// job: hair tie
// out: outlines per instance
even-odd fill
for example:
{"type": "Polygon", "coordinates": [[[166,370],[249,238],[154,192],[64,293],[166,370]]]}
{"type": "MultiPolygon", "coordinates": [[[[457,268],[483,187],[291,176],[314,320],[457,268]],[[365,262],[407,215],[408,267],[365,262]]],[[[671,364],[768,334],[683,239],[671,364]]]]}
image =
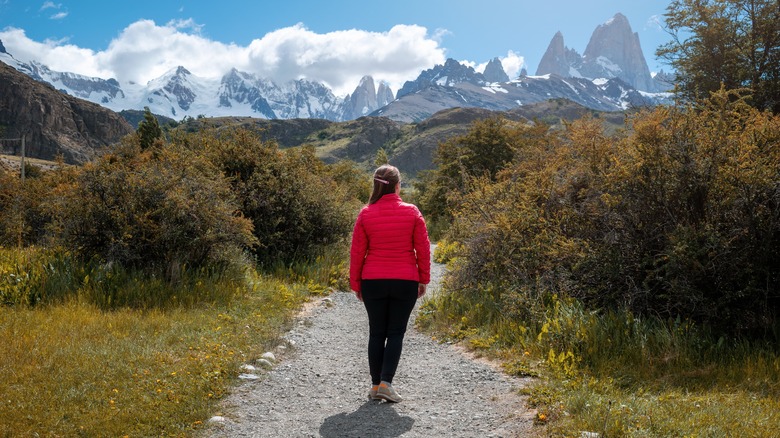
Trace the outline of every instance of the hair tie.
{"type": "Polygon", "coordinates": [[[381,183],[386,185],[389,184],[389,181],[383,179],[377,178],[379,177],[374,177],[374,180],[381,183]]]}

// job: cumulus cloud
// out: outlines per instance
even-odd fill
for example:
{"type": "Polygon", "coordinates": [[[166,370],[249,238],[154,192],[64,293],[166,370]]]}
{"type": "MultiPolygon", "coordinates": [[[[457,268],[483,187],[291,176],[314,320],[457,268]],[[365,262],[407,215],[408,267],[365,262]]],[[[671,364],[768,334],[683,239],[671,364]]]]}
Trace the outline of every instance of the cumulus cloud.
{"type": "Polygon", "coordinates": [[[444,51],[436,41],[427,36],[427,30],[420,26],[397,25],[386,32],[369,32],[355,29],[318,34],[299,24],[272,32],[253,42],[248,46],[245,69],[278,80],[289,78],[315,78],[342,92],[351,90],[363,75],[370,75],[379,80],[384,80],[397,90],[405,80],[413,79],[423,69],[445,61],[444,51]]]}
{"type": "Polygon", "coordinates": [[[57,71],[68,71],[93,76],[106,78],[115,76],[112,70],[101,67],[95,52],[89,49],[84,49],[71,44],[67,44],[66,40],[55,41],[49,40],[42,42],[34,41],[27,37],[23,30],[14,28],[6,28],[0,32],[0,38],[6,47],[7,51],[20,61],[29,62],[34,60],[42,63],[57,71]]]}
{"type": "Polygon", "coordinates": [[[438,40],[444,31],[439,30],[430,36],[426,28],[414,25],[398,25],[385,32],[372,32],[354,29],[317,34],[301,24],[276,30],[243,46],[211,40],[201,35],[202,26],[191,20],[178,20],[159,25],[150,20],[140,20],[128,25],[103,51],[93,51],[62,42],[37,42],[29,39],[21,29],[9,28],[0,31],[0,36],[10,53],[22,61],[37,60],[56,70],[140,83],[145,83],[181,65],[197,76],[219,78],[232,67],[280,82],[303,78],[323,82],[341,95],[351,92],[363,75],[372,75],[376,81],[386,81],[395,91],[407,80],[414,79],[421,70],[443,63],[445,59],[445,51],[438,40]]]}
{"type": "Polygon", "coordinates": [[[524,57],[510,50],[505,57],[501,57],[499,58],[505,71],[510,78],[510,79],[514,79],[518,77],[520,72],[525,65],[525,61],[524,57]]]}

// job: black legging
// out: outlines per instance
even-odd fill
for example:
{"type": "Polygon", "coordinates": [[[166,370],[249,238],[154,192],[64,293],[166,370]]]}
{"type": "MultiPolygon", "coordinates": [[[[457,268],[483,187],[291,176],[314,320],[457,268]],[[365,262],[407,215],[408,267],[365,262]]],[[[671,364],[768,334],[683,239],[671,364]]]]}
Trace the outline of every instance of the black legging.
{"type": "Polygon", "coordinates": [[[419,282],[406,280],[362,280],[361,289],[363,301],[367,311],[369,322],[369,333],[368,352],[369,366],[372,383],[376,385],[383,381],[391,383],[397,368],[402,350],[403,339],[410,315],[416,302],[419,282]]]}

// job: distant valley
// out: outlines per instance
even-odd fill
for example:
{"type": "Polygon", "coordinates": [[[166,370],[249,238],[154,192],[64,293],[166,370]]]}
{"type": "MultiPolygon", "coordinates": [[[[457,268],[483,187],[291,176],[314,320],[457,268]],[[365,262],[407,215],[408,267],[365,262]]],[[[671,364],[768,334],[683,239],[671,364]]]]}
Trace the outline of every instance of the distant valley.
{"type": "MultiPolygon", "coordinates": [[[[670,76],[663,73],[651,78],[636,35],[623,15],[619,14],[595,30],[583,55],[565,46],[562,33],[556,33],[534,76],[523,70],[518,77],[509,79],[498,57],[491,60],[482,73],[453,59],[422,72],[414,81],[408,81],[395,94],[386,84],[366,75],[351,94],[340,98],[323,84],[303,79],[282,84],[231,68],[221,79],[199,78],[181,66],[146,84],[120,83],[114,79],[88,77],[72,73],[53,71],[41,63],[20,61],[0,41],[0,60],[3,65],[4,84],[15,84],[1,95],[0,124],[5,136],[29,135],[29,155],[48,160],[61,154],[67,162],[80,163],[92,158],[98,151],[134,129],[147,106],[161,120],[191,130],[204,125],[218,127],[241,125],[278,141],[282,148],[313,144],[322,158],[328,162],[348,158],[368,165],[381,147],[398,163],[413,173],[432,167],[432,154],[439,142],[464,132],[471,121],[499,114],[513,120],[547,119],[554,122],[591,112],[620,125],[623,111],[665,103],[669,101],[670,76]],[[38,113],[29,108],[44,108],[38,113]]],[[[2,153],[13,153],[4,144],[2,153]]]]}

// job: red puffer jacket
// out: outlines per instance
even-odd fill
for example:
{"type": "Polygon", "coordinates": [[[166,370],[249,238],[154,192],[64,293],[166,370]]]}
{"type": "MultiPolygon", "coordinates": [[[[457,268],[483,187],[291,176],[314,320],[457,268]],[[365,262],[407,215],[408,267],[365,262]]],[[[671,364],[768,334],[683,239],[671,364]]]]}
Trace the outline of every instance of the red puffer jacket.
{"type": "Polygon", "coordinates": [[[426,226],[423,216],[415,205],[404,203],[397,194],[391,193],[383,196],[374,204],[366,206],[360,211],[354,227],[350,255],[350,286],[353,291],[360,292],[361,279],[392,279],[411,280],[428,285],[430,278],[430,244],[426,226]]]}

